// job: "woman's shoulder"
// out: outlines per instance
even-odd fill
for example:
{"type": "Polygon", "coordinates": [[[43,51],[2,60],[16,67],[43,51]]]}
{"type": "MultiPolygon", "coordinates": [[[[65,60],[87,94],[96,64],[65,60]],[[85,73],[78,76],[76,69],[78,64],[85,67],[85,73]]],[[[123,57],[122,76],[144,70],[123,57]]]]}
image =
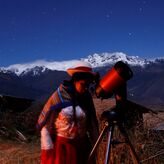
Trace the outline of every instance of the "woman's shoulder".
{"type": "Polygon", "coordinates": [[[71,99],[71,95],[73,91],[72,92],[72,87],[70,83],[67,82],[67,84],[64,80],[64,82],[60,84],[56,92],[57,92],[58,96],[63,100],[61,101],[70,101],[71,99]]]}

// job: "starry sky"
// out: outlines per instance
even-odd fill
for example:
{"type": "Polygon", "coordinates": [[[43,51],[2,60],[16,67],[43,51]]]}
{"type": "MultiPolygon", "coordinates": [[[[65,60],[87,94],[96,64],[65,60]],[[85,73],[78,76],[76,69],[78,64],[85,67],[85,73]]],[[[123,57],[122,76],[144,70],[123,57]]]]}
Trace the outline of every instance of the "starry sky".
{"type": "Polygon", "coordinates": [[[111,52],[123,52],[130,56],[132,55],[144,58],[152,58],[164,56],[164,0],[0,0],[0,67],[18,63],[24,63],[42,59],[52,61],[58,61],[83,58],[94,53],[111,52]]]}

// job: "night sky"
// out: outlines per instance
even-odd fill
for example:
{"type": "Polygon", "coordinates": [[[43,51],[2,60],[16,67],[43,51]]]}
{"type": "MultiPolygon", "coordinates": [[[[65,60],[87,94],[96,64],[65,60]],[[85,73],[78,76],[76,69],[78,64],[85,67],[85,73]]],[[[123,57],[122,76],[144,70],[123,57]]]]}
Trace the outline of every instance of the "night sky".
{"type": "Polygon", "coordinates": [[[122,52],[128,55],[133,55],[145,58],[152,58],[164,56],[164,0],[0,0],[0,66],[8,66],[12,64],[30,62],[41,59],[53,61],[58,61],[83,58],[94,53],[111,52],[122,52]]]}

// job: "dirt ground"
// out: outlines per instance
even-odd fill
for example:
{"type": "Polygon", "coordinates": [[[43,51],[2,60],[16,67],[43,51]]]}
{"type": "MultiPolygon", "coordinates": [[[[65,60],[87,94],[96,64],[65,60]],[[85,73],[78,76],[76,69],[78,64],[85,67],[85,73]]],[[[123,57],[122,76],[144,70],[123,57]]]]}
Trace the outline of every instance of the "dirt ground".
{"type": "Polygon", "coordinates": [[[40,151],[40,147],[39,143],[22,143],[10,141],[0,141],[0,164],[39,164],[40,160],[39,162],[40,151]]]}

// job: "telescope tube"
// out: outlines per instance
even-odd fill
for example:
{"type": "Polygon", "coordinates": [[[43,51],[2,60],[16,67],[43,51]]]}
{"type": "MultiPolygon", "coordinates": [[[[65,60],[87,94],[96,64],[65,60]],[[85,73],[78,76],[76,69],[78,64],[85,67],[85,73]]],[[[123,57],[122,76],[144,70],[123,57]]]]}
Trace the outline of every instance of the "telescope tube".
{"type": "Polygon", "coordinates": [[[99,83],[96,88],[96,96],[99,98],[108,98],[112,96],[116,91],[117,90],[123,85],[125,85],[126,81],[132,78],[133,74],[132,70],[129,67],[129,66],[121,61],[120,61],[116,63],[112,69],[108,71],[106,75],[104,75],[102,79],[99,82],[99,83]]]}

